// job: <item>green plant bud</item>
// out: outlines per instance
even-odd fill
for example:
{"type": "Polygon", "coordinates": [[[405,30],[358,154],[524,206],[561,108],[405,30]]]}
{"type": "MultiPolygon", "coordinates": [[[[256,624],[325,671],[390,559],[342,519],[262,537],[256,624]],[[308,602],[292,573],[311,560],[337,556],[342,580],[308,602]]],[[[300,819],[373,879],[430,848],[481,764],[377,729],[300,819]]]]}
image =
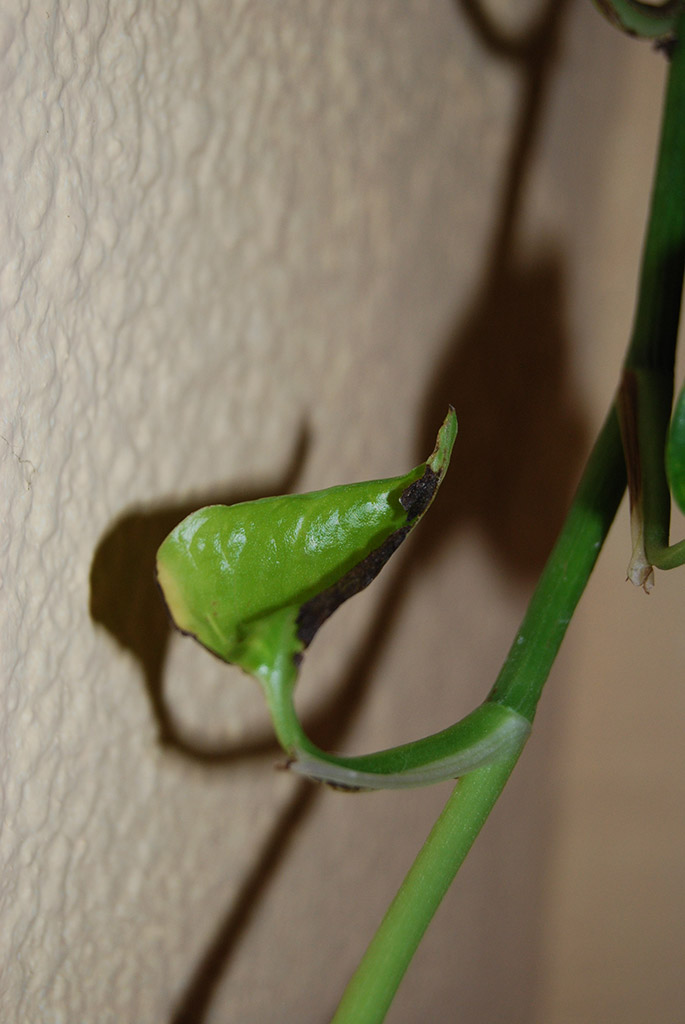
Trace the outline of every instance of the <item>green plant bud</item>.
{"type": "Polygon", "coordinates": [[[265,498],[230,506],[215,505],[197,510],[181,522],[164,541],[157,554],[157,576],[174,623],[223,659],[255,672],[253,641],[259,645],[261,661],[278,652],[264,651],[264,620],[285,609],[295,610],[291,652],[305,649],[322,623],[341,603],[368,585],[429,507],[448,464],[457,429],[455,412],[450,408],[431,458],[402,477],[338,486],[307,494],[265,498]]]}
{"type": "Polygon", "coordinates": [[[346,758],[327,754],[310,742],[299,723],[292,699],[301,656],[322,623],[346,600],[368,585],[428,509],[447,469],[457,430],[455,411],[450,408],[430,458],[404,476],[336,487],[312,493],[269,498],[228,506],[212,506],[198,510],[180,523],[160,546],[157,558],[157,576],[175,624],[224,660],[238,665],[258,678],[264,688],[274,727],[295,771],[346,789],[403,788],[453,778],[511,753],[525,742],[531,723],[510,709],[486,703],[462,721],[430,737],[365,756],[346,758]]]}

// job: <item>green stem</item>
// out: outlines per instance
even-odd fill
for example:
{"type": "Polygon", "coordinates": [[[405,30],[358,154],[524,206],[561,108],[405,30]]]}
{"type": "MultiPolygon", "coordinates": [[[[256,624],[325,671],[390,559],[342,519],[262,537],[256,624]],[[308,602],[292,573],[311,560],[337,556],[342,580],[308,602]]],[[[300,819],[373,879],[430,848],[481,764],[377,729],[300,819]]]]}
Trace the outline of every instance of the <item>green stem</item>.
{"type": "Polygon", "coordinates": [[[420,852],[388,910],[359,967],[346,990],[331,1024],[377,1024],[384,1019],[399,984],[422,937],[442,899],[504,786],[518,758],[518,754],[472,772],[460,781],[420,852]]]}
{"type": "MultiPolygon", "coordinates": [[[[324,752],[303,735],[292,751],[291,769],[310,778],[328,782],[341,788],[355,789],[394,789],[409,788],[459,778],[483,766],[521,750],[531,731],[531,724],[525,717],[498,703],[485,702],[460,721],[442,731],[405,744],[370,754],[357,756],[336,756],[324,752]]],[[[297,718],[293,707],[292,717],[297,718]]]]}
{"type": "MultiPolygon", "coordinates": [[[[502,702],[527,717],[533,717],[540,693],[580,596],[589,577],[626,487],[621,442],[616,415],[612,409],[591,455],[564,527],[549,559],[489,700],[502,702]]],[[[404,882],[343,997],[332,1024],[381,1024],[395,991],[431,919],[504,786],[521,751],[461,778],[404,882]]]]}
{"type": "Polygon", "coordinates": [[[625,472],[618,420],[613,406],[588,461],[576,494],[556,544],[547,562],[510,651],[489,697],[493,701],[502,703],[532,720],[542,691],[570,621],[592,571],[625,489],[625,472]]]}
{"type": "MultiPolygon", "coordinates": [[[[507,660],[489,697],[532,720],[541,693],[571,617],[591,573],[625,489],[625,466],[616,410],[612,407],[594,448],[561,533],[544,570],[507,660]]],[[[509,777],[519,754],[515,753],[461,778],[387,913],[348,987],[333,1020],[334,1024],[380,1024],[428,924],[509,777]]],[[[683,186],[685,155],[681,140],[685,92],[685,47],[676,46],[670,73],[660,151],[641,276],[636,324],[625,366],[672,374],[682,283],[682,249],[672,250],[673,237],[683,238],[667,219],[674,217],[676,225],[685,221],[685,190],[683,186]]],[[[678,22],[678,37],[685,35],[685,13],[678,22]]]]}
{"type": "Polygon", "coordinates": [[[293,639],[298,608],[280,609],[265,618],[254,629],[249,650],[243,657],[262,684],[278,740],[291,757],[290,767],[301,774],[350,789],[408,788],[456,778],[521,749],[529,735],[531,726],[526,718],[500,703],[486,702],[453,726],[422,739],[367,755],[345,757],[328,754],[315,745],[305,734],[294,706],[293,695],[298,672],[298,642],[293,639]]]}
{"type": "MultiPolygon", "coordinates": [[[[665,454],[673,392],[674,368],[685,259],[685,56],[682,45],[675,48],[668,79],[658,160],[641,268],[641,286],[631,342],[626,356],[620,403],[621,421],[627,455],[634,545],[638,548],[629,568],[629,576],[640,583],[641,560],[645,562],[642,575],[648,576],[652,565],[666,569],[682,563],[685,552],[683,544],[669,547],[669,537],[671,501],[665,466],[665,454]]],[[[684,13],[681,17],[679,39],[683,37],[684,13]]]]}

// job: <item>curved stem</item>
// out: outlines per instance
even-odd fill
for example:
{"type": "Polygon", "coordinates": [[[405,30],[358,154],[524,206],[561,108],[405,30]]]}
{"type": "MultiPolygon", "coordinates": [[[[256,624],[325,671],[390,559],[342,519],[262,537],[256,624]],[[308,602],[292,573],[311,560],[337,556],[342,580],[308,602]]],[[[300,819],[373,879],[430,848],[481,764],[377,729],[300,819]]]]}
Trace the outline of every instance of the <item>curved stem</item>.
{"type": "Polygon", "coordinates": [[[501,704],[486,702],[455,724],[430,736],[368,755],[342,757],[325,753],[303,736],[293,754],[294,759],[288,767],[310,778],[330,783],[338,787],[356,790],[367,789],[398,789],[416,787],[459,778],[477,769],[521,750],[531,731],[531,724],[525,717],[501,704]]]}
{"type": "Polygon", "coordinates": [[[291,758],[289,767],[297,773],[347,789],[397,789],[430,784],[448,779],[454,779],[521,749],[530,733],[531,722],[522,715],[498,702],[486,702],[453,726],[427,737],[371,754],[356,756],[336,756],[323,751],[308,738],[297,715],[293,697],[298,671],[298,653],[293,641],[293,626],[297,611],[296,607],[279,610],[264,620],[257,635],[253,637],[250,656],[253,671],[262,684],[278,740],[291,758]],[[268,642],[259,644],[263,633],[268,642]],[[266,656],[259,656],[262,647],[266,656]]]}

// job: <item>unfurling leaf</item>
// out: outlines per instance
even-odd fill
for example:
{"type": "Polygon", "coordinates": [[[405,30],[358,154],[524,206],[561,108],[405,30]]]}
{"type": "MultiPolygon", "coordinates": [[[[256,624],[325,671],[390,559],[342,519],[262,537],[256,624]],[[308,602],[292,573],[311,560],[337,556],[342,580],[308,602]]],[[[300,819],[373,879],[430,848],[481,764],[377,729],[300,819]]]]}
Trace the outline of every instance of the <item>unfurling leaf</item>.
{"type": "Polygon", "coordinates": [[[215,654],[255,675],[263,686],[277,735],[296,771],[343,788],[363,789],[408,787],[456,777],[521,748],[530,730],[530,723],[511,709],[487,702],[456,725],[419,741],[360,757],[337,757],[320,750],[307,738],[296,715],[292,697],[302,654],[323,622],[346,600],[368,585],[428,509],[447,469],[457,430],[455,411],[450,407],[430,458],[404,476],[336,487],[307,494],[267,498],[231,506],[211,505],[190,515],[177,526],[161,545],[157,558],[158,579],[174,622],[215,654]]]}
{"type": "Polygon", "coordinates": [[[255,672],[255,662],[268,660],[271,629],[264,628],[267,621],[288,609],[292,614],[291,654],[305,649],[320,626],[341,603],[368,585],[429,507],[448,464],[457,429],[455,413],[450,408],[431,458],[405,475],[383,480],[344,485],[306,494],[266,498],[230,506],[216,505],[197,510],[181,522],[164,541],[157,554],[157,575],[174,623],[223,659],[255,672]]]}

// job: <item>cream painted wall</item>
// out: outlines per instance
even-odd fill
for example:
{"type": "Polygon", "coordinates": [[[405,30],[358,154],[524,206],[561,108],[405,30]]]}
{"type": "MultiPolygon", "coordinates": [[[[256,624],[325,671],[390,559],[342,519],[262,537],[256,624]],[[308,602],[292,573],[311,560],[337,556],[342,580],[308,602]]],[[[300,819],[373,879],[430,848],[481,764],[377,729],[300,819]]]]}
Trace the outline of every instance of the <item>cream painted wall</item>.
{"type": "MultiPolygon", "coordinates": [[[[308,655],[301,701],[317,737],[354,751],[399,742],[455,719],[483,697],[504,654],[583,455],[609,401],[629,321],[663,70],[649,49],[619,38],[583,2],[557,3],[560,45],[536,80],[472,14],[477,4],[433,0],[117,3],[14,2],[0,15],[1,265],[2,697],[0,719],[0,1017],[14,1022],[323,1022],[450,787],[356,798],[306,785],[271,767],[278,759],[255,686],[168,630],[150,572],[156,545],[188,506],[400,472],[426,454],[448,399],[456,404],[462,425],[451,485],[400,562],[329,624],[308,655]],[[528,94],[531,172],[512,190],[516,219],[506,220],[506,188],[528,94]]],[[[623,585],[626,524],[610,543],[552,680],[526,757],[428,935],[389,1018],[509,1022],[674,1019],[682,939],[682,770],[676,772],[683,712],[682,578],[661,579],[649,602],[623,585]]],[[[501,1],[490,8],[503,33],[523,34],[536,7],[501,1]]]]}

